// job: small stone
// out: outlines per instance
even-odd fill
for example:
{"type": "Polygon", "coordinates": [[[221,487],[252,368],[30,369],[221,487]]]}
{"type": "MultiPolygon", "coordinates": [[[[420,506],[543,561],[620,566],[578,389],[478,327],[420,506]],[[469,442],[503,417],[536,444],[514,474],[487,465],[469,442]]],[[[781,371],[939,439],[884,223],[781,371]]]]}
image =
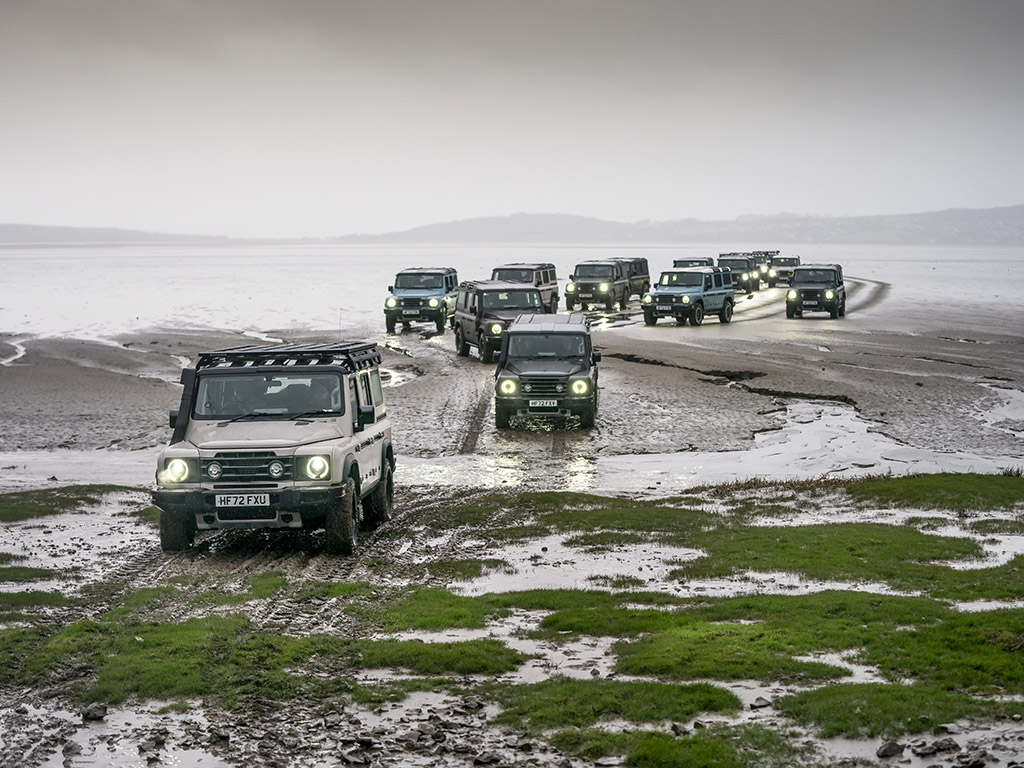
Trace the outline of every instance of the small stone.
{"type": "Polygon", "coordinates": [[[905,746],[895,741],[890,741],[880,746],[876,752],[876,756],[880,758],[884,758],[902,756],[905,746]]]}
{"type": "Polygon", "coordinates": [[[100,703],[93,703],[81,711],[83,719],[89,721],[96,721],[103,720],[107,714],[108,710],[107,705],[100,703]]]}
{"type": "Polygon", "coordinates": [[[770,707],[772,706],[772,702],[764,697],[758,696],[750,705],[750,709],[760,709],[770,707]]]}

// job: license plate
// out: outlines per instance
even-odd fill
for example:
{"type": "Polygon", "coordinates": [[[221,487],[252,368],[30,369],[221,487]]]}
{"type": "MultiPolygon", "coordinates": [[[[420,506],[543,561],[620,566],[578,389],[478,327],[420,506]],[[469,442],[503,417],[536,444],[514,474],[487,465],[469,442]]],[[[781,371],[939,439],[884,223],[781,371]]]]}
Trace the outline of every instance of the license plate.
{"type": "Polygon", "coordinates": [[[267,507],[270,503],[270,498],[268,493],[258,493],[256,494],[219,494],[215,496],[215,507],[267,507]]]}
{"type": "Polygon", "coordinates": [[[659,311],[669,311],[671,310],[671,306],[667,305],[657,305],[656,308],[659,311]]]}
{"type": "Polygon", "coordinates": [[[551,399],[538,399],[534,400],[529,400],[529,408],[544,408],[557,407],[557,400],[551,399]]]}
{"type": "Polygon", "coordinates": [[[417,315],[421,314],[419,309],[403,309],[403,315],[417,315]]]}
{"type": "Polygon", "coordinates": [[[817,305],[818,303],[817,301],[813,300],[804,300],[803,303],[805,305],[817,305]]]}
{"type": "Polygon", "coordinates": [[[591,293],[583,293],[579,294],[581,298],[593,298],[593,294],[591,293]]]}

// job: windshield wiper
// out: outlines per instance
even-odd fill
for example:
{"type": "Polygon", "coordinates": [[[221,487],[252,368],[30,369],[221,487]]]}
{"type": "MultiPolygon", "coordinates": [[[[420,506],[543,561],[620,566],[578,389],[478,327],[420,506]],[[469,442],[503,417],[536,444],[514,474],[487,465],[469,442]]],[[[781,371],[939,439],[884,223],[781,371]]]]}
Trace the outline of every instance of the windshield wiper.
{"type": "Polygon", "coordinates": [[[266,414],[255,412],[251,412],[242,414],[217,424],[218,427],[222,427],[232,423],[257,417],[264,417],[268,415],[266,414]]]}
{"type": "Polygon", "coordinates": [[[303,419],[310,416],[325,415],[340,415],[339,412],[328,409],[315,409],[293,414],[289,413],[287,415],[290,420],[296,420],[303,419]]]}

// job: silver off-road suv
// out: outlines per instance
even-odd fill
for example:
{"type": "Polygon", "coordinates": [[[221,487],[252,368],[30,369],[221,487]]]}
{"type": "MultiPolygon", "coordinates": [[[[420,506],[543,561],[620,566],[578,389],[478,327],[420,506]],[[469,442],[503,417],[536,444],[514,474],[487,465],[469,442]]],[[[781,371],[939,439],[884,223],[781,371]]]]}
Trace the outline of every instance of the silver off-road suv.
{"type": "Polygon", "coordinates": [[[179,409],[169,412],[173,436],[158,458],[153,501],[158,508],[161,545],[166,552],[190,548],[197,530],[229,528],[325,528],[327,551],[345,555],[352,554],[360,527],[373,528],[390,519],[392,513],[394,453],[379,371],[381,356],[375,344],[362,342],[244,346],[201,353],[195,366],[183,370],[181,380],[184,388],[179,409]]]}

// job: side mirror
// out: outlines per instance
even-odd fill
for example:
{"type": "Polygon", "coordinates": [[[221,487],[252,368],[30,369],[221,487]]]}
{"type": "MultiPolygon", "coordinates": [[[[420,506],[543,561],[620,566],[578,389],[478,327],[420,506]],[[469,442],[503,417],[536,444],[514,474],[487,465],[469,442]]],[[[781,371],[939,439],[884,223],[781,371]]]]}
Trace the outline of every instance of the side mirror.
{"type": "Polygon", "coordinates": [[[594,363],[600,362],[602,355],[603,354],[599,351],[594,350],[592,354],[592,358],[594,363]]]}
{"type": "Polygon", "coordinates": [[[358,423],[360,428],[374,424],[376,420],[374,406],[370,405],[360,405],[358,409],[358,423]]]}
{"type": "Polygon", "coordinates": [[[178,416],[179,410],[170,410],[169,415],[169,424],[170,428],[174,429],[177,425],[178,416]]]}
{"type": "Polygon", "coordinates": [[[394,289],[394,287],[393,285],[389,285],[387,288],[387,289],[389,293],[393,293],[394,289]]]}

